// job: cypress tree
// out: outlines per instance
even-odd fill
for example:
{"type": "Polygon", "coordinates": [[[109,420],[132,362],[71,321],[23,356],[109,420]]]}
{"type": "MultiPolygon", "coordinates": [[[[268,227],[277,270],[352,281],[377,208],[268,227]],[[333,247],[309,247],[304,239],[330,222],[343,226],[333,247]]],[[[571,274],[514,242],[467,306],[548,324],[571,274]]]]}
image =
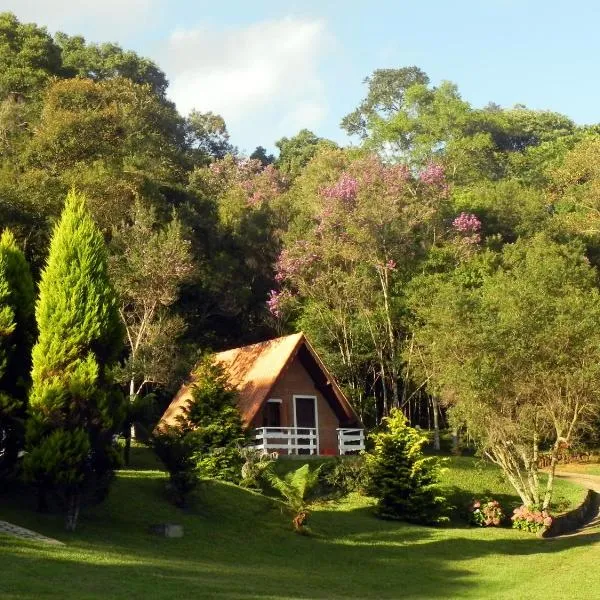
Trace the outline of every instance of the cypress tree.
{"type": "Polygon", "coordinates": [[[29,266],[13,235],[9,230],[5,230],[0,237],[0,479],[14,473],[18,455],[24,444],[24,422],[26,398],[28,392],[32,349],[35,327],[34,316],[34,286],[29,266]]]}
{"type": "Polygon", "coordinates": [[[90,491],[100,499],[107,490],[116,462],[112,439],[123,417],[123,401],[112,382],[111,367],[116,360],[122,343],[122,335],[115,294],[108,277],[107,254],[103,238],[87,211],[84,197],[71,190],[67,197],[63,214],[53,233],[46,265],[42,273],[35,313],[39,334],[32,356],[32,385],[27,433],[26,475],[39,487],[40,509],[45,508],[46,491],[53,488],[63,498],[66,508],[66,526],[68,530],[75,530],[83,493],[90,491]]]}

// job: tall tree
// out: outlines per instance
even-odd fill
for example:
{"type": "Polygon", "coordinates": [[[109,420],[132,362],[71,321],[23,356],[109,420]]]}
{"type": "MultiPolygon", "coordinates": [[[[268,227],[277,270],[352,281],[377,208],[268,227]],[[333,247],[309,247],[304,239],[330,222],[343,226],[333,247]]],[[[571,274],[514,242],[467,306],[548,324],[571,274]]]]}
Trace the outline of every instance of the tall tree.
{"type": "Polygon", "coordinates": [[[157,222],[155,211],[144,207],[138,202],[133,208],[130,220],[114,230],[111,245],[112,254],[110,262],[111,275],[119,296],[119,313],[125,329],[128,355],[121,378],[130,400],[129,416],[125,424],[126,442],[125,459],[128,464],[132,424],[135,419],[135,405],[145,386],[170,383],[177,371],[175,367],[178,360],[178,340],[184,329],[183,320],[171,312],[171,308],[178,298],[181,285],[189,276],[192,270],[192,260],[188,241],[184,239],[181,225],[175,218],[163,228],[157,222]]]}
{"type": "Polygon", "coordinates": [[[450,406],[455,424],[464,424],[483,453],[501,468],[526,505],[542,504],[546,510],[552,499],[555,469],[560,450],[572,444],[585,427],[595,420],[599,408],[600,372],[600,336],[597,325],[600,318],[600,297],[596,272],[582,253],[581,246],[557,244],[542,233],[530,239],[505,246],[501,254],[487,252],[475,255],[449,275],[437,275],[419,280],[413,306],[421,324],[416,330],[416,341],[427,361],[431,378],[429,385],[450,406]],[[543,490],[538,477],[539,455],[542,450],[549,451],[551,462],[547,486],[543,490]]]}
{"type": "Polygon", "coordinates": [[[36,310],[39,338],[33,350],[32,386],[27,434],[26,474],[38,487],[42,500],[47,489],[52,487],[63,495],[67,509],[66,526],[69,531],[76,528],[83,491],[88,487],[99,497],[107,492],[115,461],[112,439],[120,424],[123,414],[122,396],[114,389],[110,370],[121,348],[122,333],[115,294],[108,277],[107,255],[103,237],[87,211],[84,197],[73,191],[68,195],[62,216],[54,231],[46,266],[42,273],[36,310]]]}
{"type": "Polygon", "coordinates": [[[5,230],[0,238],[0,478],[12,472],[16,464],[19,450],[24,446],[24,422],[27,394],[29,389],[31,360],[31,350],[33,345],[35,329],[34,312],[34,287],[29,267],[22,252],[17,245],[14,236],[9,230],[5,230]]]}

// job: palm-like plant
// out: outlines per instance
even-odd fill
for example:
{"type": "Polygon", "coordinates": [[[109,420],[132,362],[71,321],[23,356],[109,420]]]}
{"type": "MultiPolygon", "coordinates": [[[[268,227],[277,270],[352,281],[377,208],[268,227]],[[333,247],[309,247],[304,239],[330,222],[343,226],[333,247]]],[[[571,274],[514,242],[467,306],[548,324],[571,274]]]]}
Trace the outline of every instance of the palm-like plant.
{"type": "Polygon", "coordinates": [[[320,468],[311,471],[309,464],[305,464],[282,477],[275,473],[272,469],[268,469],[265,473],[266,478],[271,485],[282,497],[284,502],[293,515],[292,523],[295,531],[299,533],[304,533],[309,514],[308,508],[310,504],[308,498],[310,493],[315,487],[318,481],[320,468]]]}

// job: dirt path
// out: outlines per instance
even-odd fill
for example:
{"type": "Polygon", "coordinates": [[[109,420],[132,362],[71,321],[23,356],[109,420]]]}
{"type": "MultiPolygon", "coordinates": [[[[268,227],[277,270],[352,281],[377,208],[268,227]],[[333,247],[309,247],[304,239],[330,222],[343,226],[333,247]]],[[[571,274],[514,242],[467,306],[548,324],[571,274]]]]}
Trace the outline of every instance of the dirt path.
{"type": "MultiPolygon", "coordinates": [[[[556,477],[568,480],[587,489],[591,489],[600,494],[600,475],[591,475],[580,473],[564,472],[557,472],[556,477]]],[[[595,517],[583,526],[573,532],[560,535],[558,538],[570,537],[579,535],[583,535],[591,533],[598,533],[597,529],[600,524],[600,504],[596,511],[595,517]]]]}

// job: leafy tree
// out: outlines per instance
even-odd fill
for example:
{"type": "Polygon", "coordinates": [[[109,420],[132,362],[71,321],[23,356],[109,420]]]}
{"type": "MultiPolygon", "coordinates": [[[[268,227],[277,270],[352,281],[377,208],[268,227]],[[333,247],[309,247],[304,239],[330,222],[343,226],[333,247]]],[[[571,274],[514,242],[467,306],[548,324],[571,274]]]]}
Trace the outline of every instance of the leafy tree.
{"type": "MultiPolygon", "coordinates": [[[[285,247],[279,257],[275,278],[283,289],[272,291],[268,304],[275,317],[280,318],[296,298],[301,304],[302,314],[298,321],[321,341],[326,331],[332,346],[338,350],[344,370],[342,380],[352,389],[361,390],[366,375],[357,363],[357,349],[362,348],[370,358],[371,377],[375,376],[382,396],[384,414],[393,406],[399,407],[401,403],[400,378],[400,350],[406,334],[400,288],[412,275],[432,242],[446,231],[443,221],[448,192],[442,168],[432,163],[415,177],[405,165],[386,165],[378,157],[369,156],[348,162],[345,170],[332,173],[329,182],[320,181],[310,192],[314,209],[312,223],[306,223],[301,231],[291,230],[285,247]]],[[[361,405],[360,395],[352,393],[353,398],[361,405]]]]}
{"type": "Polygon", "coordinates": [[[0,98],[4,99],[11,95],[18,97],[34,95],[39,92],[52,76],[60,74],[61,60],[60,49],[54,42],[46,29],[33,24],[21,24],[13,13],[0,13],[0,98]]]}
{"type": "Polygon", "coordinates": [[[405,99],[406,91],[413,86],[417,85],[426,86],[429,82],[429,76],[416,66],[397,69],[376,69],[371,76],[365,78],[363,83],[368,85],[368,92],[366,98],[362,101],[357,109],[343,118],[340,126],[350,135],[358,135],[363,139],[367,138],[375,120],[389,118],[401,110],[405,99]]]}
{"type": "Polygon", "coordinates": [[[252,160],[258,160],[265,167],[275,162],[275,158],[274,158],[273,154],[267,154],[266,149],[262,146],[257,146],[249,158],[252,160]]]}
{"type": "Polygon", "coordinates": [[[337,146],[334,142],[317,136],[308,129],[302,129],[300,132],[291,138],[283,137],[274,144],[279,150],[279,156],[275,163],[281,172],[292,180],[299,175],[301,171],[319,151],[325,148],[336,148],[337,146]]]}
{"type": "Polygon", "coordinates": [[[529,240],[524,239],[504,247],[501,255],[488,252],[474,255],[450,274],[437,274],[414,282],[421,289],[414,297],[414,307],[420,323],[416,330],[416,341],[427,362],[431,379],[430,386],[450,408],[453,421],[465,426],[483,454],[499,466],[527,506],[542,504],[547,510],[552,499],[555,467],[560,449],[573,443],[598,412],[597,388],[600,381],[600,340],[597,325],[600,314],[600,296],[597,286],[597,274],[576,244],[562,246],[541,233],[529,240]],[[550,453],[550,472],[546,488],[543,492],[537,475],[540,452],[545,449],[550,453]]]}
{"type": "Polygon", "coordinates": [[[369,474],[368,493],[378,499],[377,512],[383,518],[404,520],[424,524],[436,524],[449,520],[446,516],[447,508],[445,498],[440,495],[437,485],[441,468],[441,462],[439,458],[422,456],[422,448],[427,440],[426,436],[409,426],[405,417],[400,410],[393,409],[388,417],[384,419],[385,431],[373,434],[374,450],[366,455],[366,467],[369,474]]]}
{"type": "Polygon", "coordinates": [[[83,492],[88,487],[99,499],[106,493],[116,459],[112,438],[119,427],[123,416],[122,397],[114,388],[110,370],[121,348],[122,330],[119,319],[115,294],[108,277],[107,256],[102,236],[87,212],[84,197],[73,191],[68,194],[62,217],[55,228],[46,265],[41,277],[36,314],[39,336],[33,351],[32,385],[27,435],[26,474],[37,485],[43,500],[45,491],[52,487],[60,492],[66,502],[66,528],[73,531],[76,526],[83,492]]]}
{"type": "Polygon", "coordinates": [[[31,351],[33,345],[35,329],[34,314],[34,287],[28,264],[13,235],[9,230],[5,230],[0,238],[0,479],[14,471],[19,451],[24,447],[24,421],[27,395],[30,383],[31,351]]]}
{"type": "Polygon", "coordinates": [[[153,92],[159,97],[164,98],[168,84],[165,74],[149,59],[138,56],[135,52],[123,50],[120,46],[111,43],[97,44],[87,44],[83,36],[69,36],[60,32],[55,35],[55,43],[60,48],[63,76],[69,78],[77,77],[90,79],[97,81],[119,77],[126,78],[137,84],[150,86],[153,92]]]}
{"type": "Polygon", "coordinates": [[[119,297],[119,313],[125,329],[128,354],[121,376],[130,400],[130,411],[125,423],[126,444],[125,460],[128,465],[132,428],[139,396],[147,385],[166,385],[171,382],[176,374],[179,351],[178,340],[184,329],[183,320],[170,310],[177,300],[182,283],[190,276],[192,265],[188,241],[184,239],[180,222],[175,218],[164,228],[157,225],[155,211],[145,208],[138,202],[133,208],[130,222],[124,223],[113,231],[111,246],[110,273],[119,297]]]}
{"type": "Polygon", "coordinates": [[[186,136],[186,142],[192,155],[193,165],[205,165],[214,160],[223,159],[227,154],[236,155],[238,150],[229,142],[230,137],[224,119],[219,115],[212,112],[204,113],[194,110],[188,116],[185,122],[186,136]]]}

